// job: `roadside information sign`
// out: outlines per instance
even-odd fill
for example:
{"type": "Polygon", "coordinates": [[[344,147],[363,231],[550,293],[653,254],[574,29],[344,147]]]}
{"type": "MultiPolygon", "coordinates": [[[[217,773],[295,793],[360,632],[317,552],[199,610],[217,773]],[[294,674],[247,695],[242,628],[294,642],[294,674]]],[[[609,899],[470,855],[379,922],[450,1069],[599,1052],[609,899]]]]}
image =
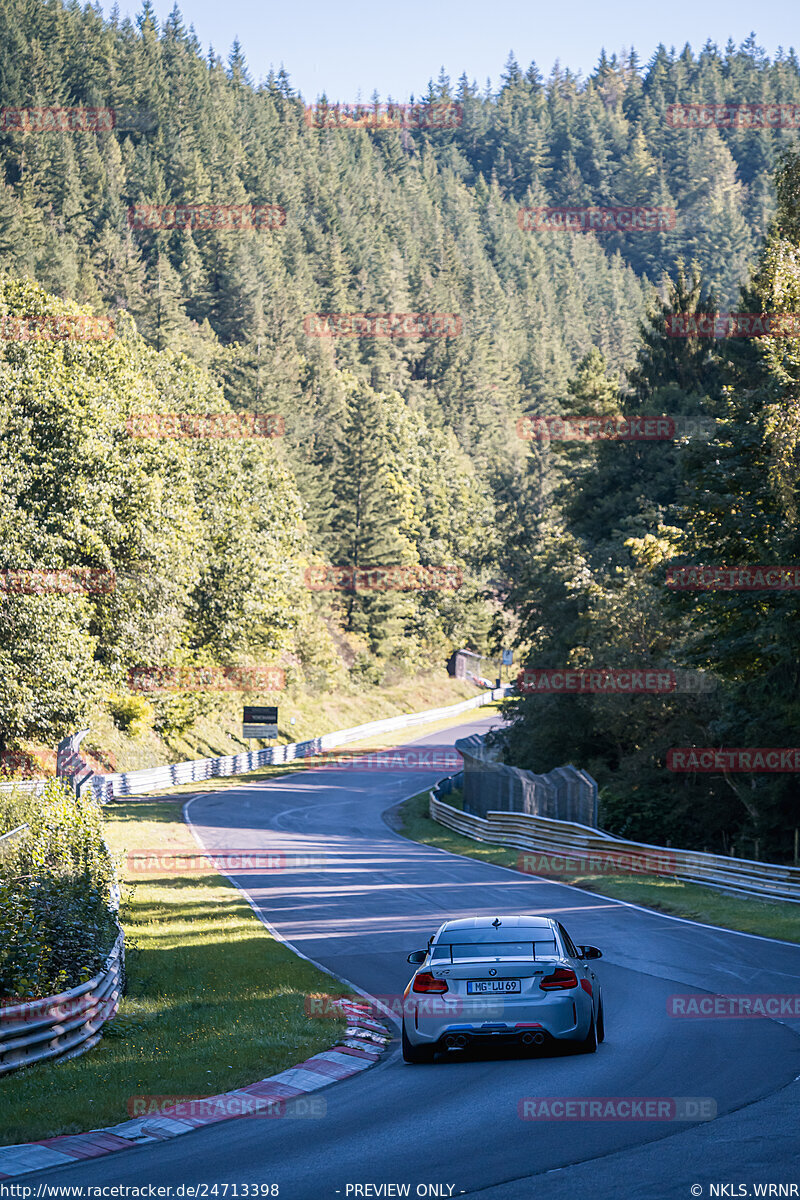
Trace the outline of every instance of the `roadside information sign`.
{"type": "Polygon", "coordinates": [[[278,708],[273,706],[245,706],[243,710],[243,738],[278,738],[278,708]]]}

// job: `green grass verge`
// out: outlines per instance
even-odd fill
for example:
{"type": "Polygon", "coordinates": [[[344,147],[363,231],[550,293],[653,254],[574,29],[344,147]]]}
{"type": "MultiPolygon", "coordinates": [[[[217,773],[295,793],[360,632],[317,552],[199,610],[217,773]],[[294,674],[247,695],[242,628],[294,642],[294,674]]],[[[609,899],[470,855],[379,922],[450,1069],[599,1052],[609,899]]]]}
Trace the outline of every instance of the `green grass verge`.
{"type": "MultiPolygon", "coordinates": [[[[127,943],[128,993],[100,1045],[85,1055],[67,1062],[30,1067],[0,1079],[0,1140],[4,1145],[105,1126],[128,1119],[128,1098],[139,1095],[205,1096],[247,1085],[284,1069],[332,1045],[345,1028],[343,1020],[308,1018],[305,996],[342,992],[334,980],[273,939],[232,884],[216,873],[205,875],[160,875],[126,884],[121,915],[127,943]]],[[[120,856],[131,850],[158,847],[162,852],[197,851],[196,843],[182,819],[180,802],[165,801],[120,803],[107,810],[106,837],[112,852],[120,856]]]]}
{"type": "Polygon", "coordinates": [[[424,672],[378,686],[365,685],[329,692],[291,688],[280,694],[211,693],[188,698],[201,705],[202,710],[183,734],[174,733],[165,739],[149,728],[134,738],[116,727],[109,712],[100,707],[90,718],[91,730],[84,747],[113,766],[114,770],[123,772],[198,758],[236,754],[268,744],[256,739],[245,741],[242,737],[242,704],[276,704],[279,709],[279,739],[281,743],[301,741],[333,731],[408,712],[447,706],[477,695],[477,689],[467,681],[453,679],[440,669],[424,672]]]}
{"type": "MultiPolygon", "coordinates": [[[[362,751],[389,748],[407,744],[439,730],[443,731],[499,712],[502,703],[497,700],[484,706],[406,730],[398,730],[396,735],[384,734],[352,742],[332,750],[330,754],[355,755],[362,751]]],[[[312,757],[272,766],[265,766],[234,777],[229,776],[194,782],[149,792],[153,796],[179,796],[225,790],[239,782],[256,782],[307,770],[319,769],[320,759],[312,757]]]]}
{"type": "MultiPolygon", "coordinates": [[[[666,913],[730,929],[788,941],[800,942],[800,905],[731,896],[711,888],[679,881],[673,878],[583,875],[558,875],[557,881],[575,885],[598,894],[634,903],[666,913]]],[[[392,826],[406,837],[450,852],[515,869],[521,851],[474,841],[439,824],[430,818],[428,793],[424,792],[406,801],[393,811],[392,826]]]]}

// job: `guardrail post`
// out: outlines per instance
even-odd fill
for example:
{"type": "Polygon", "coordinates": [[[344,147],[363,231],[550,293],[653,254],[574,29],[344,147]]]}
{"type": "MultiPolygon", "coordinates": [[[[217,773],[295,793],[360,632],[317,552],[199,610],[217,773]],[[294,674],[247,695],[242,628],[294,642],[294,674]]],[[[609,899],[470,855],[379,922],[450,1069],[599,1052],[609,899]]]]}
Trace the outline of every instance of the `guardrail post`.
{"type": "Polygon", "coordinates": [[[657,846],[630,841],[579,823],[526,814],[491,811],[482,816],[455,809],[431,791],[429,810],[431,818],[446,827],[477,840],[561,857],[592,858],[613,868],[609,874],[664,875],[761,898],[800,902],[800,867],[733,858],[720,854],[657,846]]]}

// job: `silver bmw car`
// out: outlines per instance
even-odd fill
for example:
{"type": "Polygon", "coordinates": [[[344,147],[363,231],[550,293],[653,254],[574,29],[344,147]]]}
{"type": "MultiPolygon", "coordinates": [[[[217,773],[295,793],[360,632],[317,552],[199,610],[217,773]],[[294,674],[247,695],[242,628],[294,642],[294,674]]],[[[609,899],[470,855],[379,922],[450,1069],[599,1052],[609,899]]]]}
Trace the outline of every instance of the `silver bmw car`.
{"type": "Polygon", "coordinates": [[[588,963],[602,955],[594,946],[575,946],[563,926],[554,919],[539,916],[507,915],[446,921],[429,941],[428,949],[409,953],[408,961],[418,967],[403,994],[402,1054],[407,1063],[432,1062],[436,1053],[463,1049],[470,1045],[507,1041],[527,1046],[541,1046],[548,1042],[572,1042],[578,1051],[593,1053],[604,1038],[604,1012],[600,983],[588,963]]]}

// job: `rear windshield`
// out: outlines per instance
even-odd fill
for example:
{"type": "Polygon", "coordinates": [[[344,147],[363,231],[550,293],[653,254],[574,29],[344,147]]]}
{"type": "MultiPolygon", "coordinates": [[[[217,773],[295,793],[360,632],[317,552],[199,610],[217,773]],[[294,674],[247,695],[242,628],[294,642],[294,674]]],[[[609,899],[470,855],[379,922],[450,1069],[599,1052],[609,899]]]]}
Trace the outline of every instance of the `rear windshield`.
{"type": "Polygon", "coordinates": [[[559,957],[554,937],[535,941],[507,942],[438,943],[432,947],[431,956],[433,961],[447,961],[451,962],[481,959],[530,959],[535,960],[545,957],[559,957]]]}

